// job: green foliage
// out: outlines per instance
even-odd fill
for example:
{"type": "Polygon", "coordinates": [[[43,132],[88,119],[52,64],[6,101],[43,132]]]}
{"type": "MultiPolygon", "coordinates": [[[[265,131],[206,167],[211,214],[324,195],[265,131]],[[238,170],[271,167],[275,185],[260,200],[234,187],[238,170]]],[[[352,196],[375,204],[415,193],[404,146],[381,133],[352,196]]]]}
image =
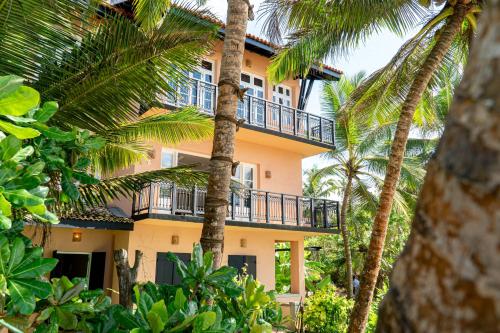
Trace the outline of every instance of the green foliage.
{"type": "MultiPolygon", "coordinates": [[[[306,332],[315,333],[342,333],[346,332],[348,326],[350,313],[354,304],[353,299],[348,299],[344,295],[340,295],[333,285],[330,285],[322,289],[316,290],[314,294],[306,299],[304,306],[303,318],[302,319],[306,332]]],[[[370,312],[369,321],[366,332],[374,332],[377,319],[376,310],[377,303],[370,312]]]]}

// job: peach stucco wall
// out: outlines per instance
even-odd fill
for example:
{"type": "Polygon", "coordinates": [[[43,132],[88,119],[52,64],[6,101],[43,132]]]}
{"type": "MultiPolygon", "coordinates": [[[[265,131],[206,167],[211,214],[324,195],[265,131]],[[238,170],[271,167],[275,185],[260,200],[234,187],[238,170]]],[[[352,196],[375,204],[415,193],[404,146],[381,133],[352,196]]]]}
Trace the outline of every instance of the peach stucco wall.
{"type": "MultiPolygon", "coordinates": [[[[259,76],[260,78],[264,79],[265,87],[265,99],[272,100],[272,83],[267,78],[267,69],[270,63],[270,58],[263,56],[251,51],[245,50],[243,59],[242,72],[259,76]]],[[[215,74],[215,78],[214,82],[218,82],[222,55],[223,41],[218,41],[215,45],[213,52],[205,58],[214,62],[215,68],[214,70],[215,74]]],[[[286,80],[280,83],[285,85],[291,89],[292,95],[292,106],[296,107],[298,103],[298,98],[300,87],[299,80],[286,80]]]]}
{"type": "MultiPolygon", "coordinates": [[[[253,255],[257,257],[257,279],[265,285],[267,289],[274,289],[275,284],[274,253],[275,242],[282,241],[290,241],[292,245],[292,267],[296,268],[292,275],[292,292],[303,295],[305,291],[304,276],[304,251],[303,247],[304,233],[300,232],[229,226],[226,226],[225,235],[223,266],[228,264],[228,255],[253,255]],[[241,239],[246,239],[246,247],[241,247],[241,239]]],[[[157,252],[167,252],[190,253],[194,244],[199,242],[202,224],[148,219],[140,222],[136,222],[134,230],[130,235],[129,244],[129,252],[132,258],[134,250],[138,249],[144,252],[143,262],[138,275],[139,281],[154,281],[156,272],[156,258],[157,252]],[[179,244],[175,245],[171,244],[174,235],[179,237],[179,244]]]]}

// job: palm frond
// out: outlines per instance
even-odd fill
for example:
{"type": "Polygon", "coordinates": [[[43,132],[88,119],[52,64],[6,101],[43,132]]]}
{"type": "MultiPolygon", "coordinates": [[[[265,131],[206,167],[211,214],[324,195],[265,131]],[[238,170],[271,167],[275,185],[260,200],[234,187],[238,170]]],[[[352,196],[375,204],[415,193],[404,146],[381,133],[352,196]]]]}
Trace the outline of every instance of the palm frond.
{"type": "Polygon", "coordinates": [[[208,174],[204,172],[194,170],[188,166],[177,167],[157,170],[106,179],[102,179],[99,183],[90,185],[83,185],[79,187],[81,204],[83,206],[100,206],[105,205],[110,201],[125,197],[130,198],[135,193],[140,191],[148,184],[154,182],[170,181],[180,186],[187,186],[202,185],[206,184],[208,178],[208,174]]]}

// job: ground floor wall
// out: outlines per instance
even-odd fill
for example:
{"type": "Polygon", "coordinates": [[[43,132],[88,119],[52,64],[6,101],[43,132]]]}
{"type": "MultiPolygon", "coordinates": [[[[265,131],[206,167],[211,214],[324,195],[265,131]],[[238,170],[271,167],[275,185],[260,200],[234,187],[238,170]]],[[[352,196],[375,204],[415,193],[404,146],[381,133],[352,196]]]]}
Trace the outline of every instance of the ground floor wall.
{"type": "MultiPolygon", "coordinates": [[[[113,260],[113,250],[123,248],[128,251],[130,265],[135,261],[135,250],[140,250],[144,253],[137,277],[140,282],[155,281],[157,265],[157,254],[171,251],[175,253],[191,253],[194,244],[199,242],[202,224],[198,223],[181,221],[147,220],[136,222],[133,231],[125,231],[103,230],[55,226],[51,228],[49,239],[44,248],[44,255],[52,258],[54,251],[76,253],[82,253],[105,252],[104,281],[103,286],[116,302],[117,297],[118,283],[116,271],[113,260]],[[74,234],[80,235],[75,239],[74,234]]],[[[299,298],[305,294],[304,267],[304,238],[308,233],[297,231],[281,230],[233,226],[226,226],[223,265],[228,265],[228,256],[256,256],[256,278],[270,290],[275,288],[275,242],[290,242],[291,260],[291,292],[299,298]]],[[[41,233],[36,231],[32,226],[26,226],[25,231],[26,236],[33,238],[35,244],[41,244],[41,233]]]]}

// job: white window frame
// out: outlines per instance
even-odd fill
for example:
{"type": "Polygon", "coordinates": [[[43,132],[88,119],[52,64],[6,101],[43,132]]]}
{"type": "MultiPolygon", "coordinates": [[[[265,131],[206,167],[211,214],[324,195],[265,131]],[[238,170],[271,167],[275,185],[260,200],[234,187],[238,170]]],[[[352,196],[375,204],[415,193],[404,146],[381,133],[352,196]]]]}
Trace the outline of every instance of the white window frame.
{"type": "Polygon", "coordinates": [[[274,103],[279,104],[286,107],[292,108],[293,106],[293,93],[292,88],[284,84],[279,84],[274,86],[272,99],[274,103]],[[279,98],[282,98],[285,103],[288,99],[290,103],[289,107],[285,104],[280,104],[279,102],[279,98]],[[278,91],[279,87],[283,88],[284,92],[285,93],[281,94],[278,91]],[[286,96],[286,90],[287,88],[290,92],[290,96],[286,96]]]}

